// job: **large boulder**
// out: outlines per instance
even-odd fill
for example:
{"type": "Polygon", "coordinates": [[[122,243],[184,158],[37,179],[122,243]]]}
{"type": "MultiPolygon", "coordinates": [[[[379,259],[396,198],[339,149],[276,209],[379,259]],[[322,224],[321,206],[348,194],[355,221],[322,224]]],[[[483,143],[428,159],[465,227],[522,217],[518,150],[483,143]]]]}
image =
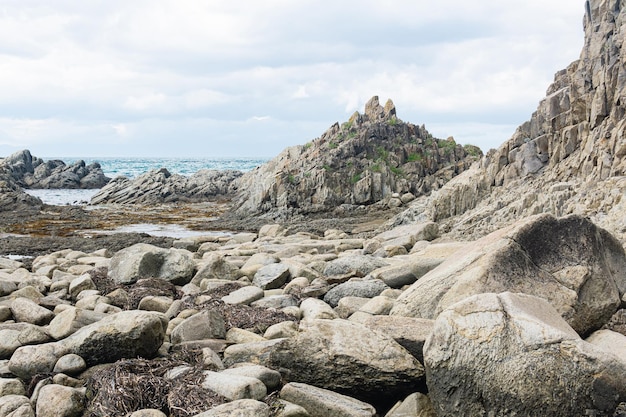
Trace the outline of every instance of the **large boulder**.
{"type": "Polygon", "coordinates": [[[21,346],[12,355],[8,365],[11,372],[19,377],[27,379],[39,373],[46,373],[52,371],[57,360],[64,355],[72,353],[80,356],[90,365],[112,362],[124,358],[133,358],[139,356],[149,358],[155,355],[164,340],[168,322],[164,315],[158,313],[135,310],[131,310],[110,315],[94,323],[84,327],[63,340],[36,345],[21,346]]]}
{"type": "Polygon", "coordinates": [[[195,271],[195,264],[192,253],[183,249],[165,249],[143,243],[138,243],[115,253],[111,259],[108,274],[109,278],[120,284],[131,284],[142,278],[160,278],[178,285],[183,285],[191,281],[195,271]]]}
{"type": "Polygon", "coordinates": [[[499,294],[482,294],[467,298],[442,312],[436,320],[432,334],[426,342],[424,354],[429,394],[439,417],[466,415],[470,416],[487,415],[549,416],[612,415],[619,403],[626,400],[626,363],[609,352],[583,341],[551,305],[541,298],[523,294],[503,293],[499,294]]]}
{"type": "Polygon", "coordinates": [[[301,323],[300,332],[294,337],[286,339],[271,347],[269,355],[270,368],[283,370],[286,381],[300,382],[335,391],[358,398],[373,404],[393,402],[424,385],[424,375],[423,366],[408,352],[390,337],[373,331],[359,324],[337,318],[336,320],[312,320],[301,323]]]}
{"type": "Polygon", "coordinates": [[[557,219],[550,215],[538,215],[521,221],[509,227],[495,232],[477,241],[465,251],[460,251],[420,279],[398,298],[390,314],[404,316],[434,319],[447,307],[472,295],[490,292],[518,292],[537,296],[548,300],[576,331],[585,335],[599,328],[610,319],[620,306],[622,296],[626,290],[626,256],[620,243],[606,231],[596,226],[587,219],[577,216],[571,216],[557,219]]]}

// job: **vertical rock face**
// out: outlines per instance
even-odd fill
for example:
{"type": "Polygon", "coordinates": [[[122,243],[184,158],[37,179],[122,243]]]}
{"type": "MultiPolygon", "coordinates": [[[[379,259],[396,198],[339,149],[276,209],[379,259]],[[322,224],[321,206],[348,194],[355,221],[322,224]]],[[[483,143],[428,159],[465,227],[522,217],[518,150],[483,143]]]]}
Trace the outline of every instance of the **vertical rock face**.
{"type": "Polygon", "coordinates": [[[390,197],[395,193],[402,194],[409,193],[418,196],[439,188],[453,177],[467,169],[481,154],[477,147],[457,145],[452,138],[444,140],[434,138],[425,128],[401,121],[397,118],[395,105],[389,99],[383,107],[376,96],[367,102],[364,113],[354,113],[348,121],[340,125],[336,122],[320,137],[302,146],[290,147],[261,167],[246,174],[236,182],[239,191],[237,205],[237,213],[244,215],[266,212],[294,212],[307,213],[330,210],[341,205],[371,205],[390,197]]]}
{"type": "Polygon", "coordinates": [[[450,182],[432,201],[430,214],[433,219],[440,221],[448,219],[448,227],[460,235],[482,235],[523,216],[546,212],[559,216],[573,213],[591,216],[600,224],[614,232],[623,233],[626,227],[620,214],[624,209],[621,197],[626,186],[626,117],[626,51],[623,46],[626,35],[626,8],[620,0],[587,0],[584,20],[585,42],[579,59],[555,75],[555,79],[529,120],[518,128],[511,138],[496,150],[492,150],[475,166],[450,182]]]}

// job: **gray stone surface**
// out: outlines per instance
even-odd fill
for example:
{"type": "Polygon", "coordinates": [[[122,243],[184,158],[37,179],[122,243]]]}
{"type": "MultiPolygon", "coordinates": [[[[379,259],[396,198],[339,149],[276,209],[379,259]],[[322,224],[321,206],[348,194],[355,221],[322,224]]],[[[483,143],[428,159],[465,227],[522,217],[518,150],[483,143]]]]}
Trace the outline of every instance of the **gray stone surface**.
{"type": "Polygon", "coordinates": [[[534,415],[573,416],[581,413],[612,414],[620,402],[626,401],[626,385],[622,382],[626,371],[626,364],[610,353],[583,341],[551,305],[541,298],[523,294],[502,293],[498,294],[482,294],[467,298],[443,311],[436,320],[433,331],[424,348],[424,354],[429,394],[439,417],[465,415],[534,415]]]}
{"type": "Polygon", "coordinates": [[[302,383],[291,382],[285,385],[282,389],[280,393],[281,398],[285,400],[305,408],[311,417],[375,417],[376,411],[371,405],[353,398],[331,391],[302,383]]]}

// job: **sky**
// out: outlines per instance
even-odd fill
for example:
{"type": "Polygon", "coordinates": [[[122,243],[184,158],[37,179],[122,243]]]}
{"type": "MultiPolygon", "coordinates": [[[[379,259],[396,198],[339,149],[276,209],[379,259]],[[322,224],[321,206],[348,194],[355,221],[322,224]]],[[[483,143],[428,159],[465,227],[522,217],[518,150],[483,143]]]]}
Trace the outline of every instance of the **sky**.
{"type": "Polygon", "coordinates": [[[400,120],[424,126],[438,138],[454,137],[458,143],[478,145],[485,151],[499,146],[533,113],[556,73],[578,58],[583,44],[584,0],[527,0],[523,2],[495,0],[333,0],[0,0],[0,156],[28,148],[36,156],[67,156],[272,157],[288,146],[305,143],[319,136],[335,122],[344,122],[373,96],[394,100],[400,120]]]}

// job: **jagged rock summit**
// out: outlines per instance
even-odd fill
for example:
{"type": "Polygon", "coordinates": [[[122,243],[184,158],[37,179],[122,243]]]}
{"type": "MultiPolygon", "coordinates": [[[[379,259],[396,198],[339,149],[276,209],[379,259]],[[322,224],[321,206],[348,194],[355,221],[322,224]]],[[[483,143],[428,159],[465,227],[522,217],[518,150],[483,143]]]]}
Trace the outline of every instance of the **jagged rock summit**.
{"type": "Polygon", "coordinates": [[[579,59],[557,74],[546,95],[528,121],[520,126],[510,139],[497,149],[487,153],[480,162],[448,183],[425,205],[429,209],[414,208],[395,219],[395,223],[409,222],[419,218],[426,218],[439,222],[442,230],[464,239],[477,238],[525,216],[546,212],[559,216],[578,214],[590,217],[595,222],[624,239],[626,231],[626,201],[623,197],[626,186],[626,50],[623,45],[626,38],[626,6],[619,0],[592,0],[586,2],[584,22],[585,42],[579,59]]]}
{"type": "Polygon", "coordinates": [[[344,124],[335,123],[320,137],[304,145],[289,147],[268,163],[244,175],[236,183],[238,193],[235,203],[236,215],[245,216],[263,213],[275,218],[295,213],[303,214],[335,210],[350,210],[360,206],[378,204],[382,207],[396,207],[438,188],[466,169],[482,154],[478,147],[457,145],[452,138],[445,140],[435,138],[423,127],[402,121],[397,117],[395,105],[389,99],[383,107],[376,95],[366,103],[364,113],[355,112],[344,124]]]}

